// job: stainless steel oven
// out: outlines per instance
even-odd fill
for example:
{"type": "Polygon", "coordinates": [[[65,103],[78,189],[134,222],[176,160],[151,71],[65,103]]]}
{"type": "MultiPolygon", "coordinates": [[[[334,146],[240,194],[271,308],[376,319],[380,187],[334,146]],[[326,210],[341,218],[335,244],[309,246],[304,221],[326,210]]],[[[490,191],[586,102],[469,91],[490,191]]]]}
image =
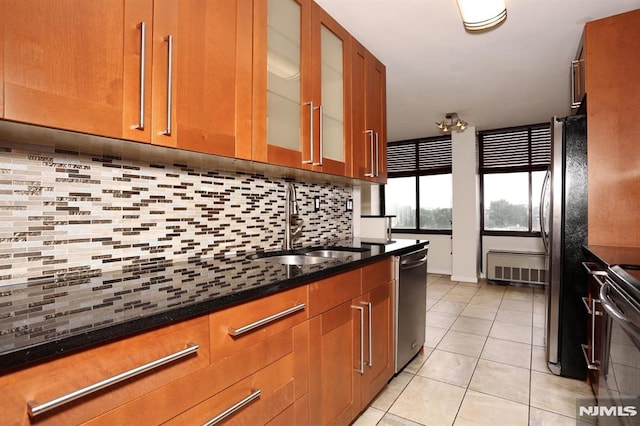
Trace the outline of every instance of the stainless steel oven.
{"type": "Polygon", "coordinates": [[[599,375],[598,408],[597,415],[599,425],[640,425],[640,272],[629,265],[611,266],[600,289],[600,302],[603,309],[604,317],[599,375]]]}

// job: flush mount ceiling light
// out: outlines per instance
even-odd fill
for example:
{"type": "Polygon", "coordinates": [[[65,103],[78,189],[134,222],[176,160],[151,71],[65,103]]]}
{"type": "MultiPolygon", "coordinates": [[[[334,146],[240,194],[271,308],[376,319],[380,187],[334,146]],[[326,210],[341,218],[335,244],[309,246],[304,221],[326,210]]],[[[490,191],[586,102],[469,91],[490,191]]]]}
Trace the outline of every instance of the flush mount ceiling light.
{"type": "Polygon", "coordinates": [[[475,32],[489,29],[499,24],[505,20],[507,16],[505,0],[457,0],[458,5],[463,21],[465,29],[470,32],[475,32]]]}
{"type": "Polygon", "coordinates": [[[460,132],[465,130],[469,124],[458,117],[458,114],[454,112],[450,113],[446,113],[445,118],[450,121],[446,123],[445,119],[438,123],[434,123],[437,125],[441,132],[448,133],[452,131],[456,131],[460,132]]]}

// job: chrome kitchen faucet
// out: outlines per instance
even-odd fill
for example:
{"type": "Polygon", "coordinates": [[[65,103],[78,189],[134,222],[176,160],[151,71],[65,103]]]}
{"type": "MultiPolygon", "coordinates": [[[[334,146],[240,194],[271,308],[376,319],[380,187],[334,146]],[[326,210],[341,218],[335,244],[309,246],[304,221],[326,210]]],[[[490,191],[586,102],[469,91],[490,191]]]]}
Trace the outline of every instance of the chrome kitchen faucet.
{"type": "Polygon", "coordinates": [[[298,217],[298,212],[297,199],[295,187],[292,183],[287,183],[285,191],[285,233],[283,243],[283,250],[291,250],[293,247],[293,243],[301,234],[303,223],[303,219],[298,217]]]}

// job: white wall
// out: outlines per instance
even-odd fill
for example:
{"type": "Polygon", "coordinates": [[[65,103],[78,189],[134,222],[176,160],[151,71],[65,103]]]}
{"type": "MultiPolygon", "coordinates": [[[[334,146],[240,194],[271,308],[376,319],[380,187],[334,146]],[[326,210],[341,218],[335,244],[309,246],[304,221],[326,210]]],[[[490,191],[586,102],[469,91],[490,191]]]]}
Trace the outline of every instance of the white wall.
{"type": "Polygon", "coordinates": [[[479,229],[479,207],[478,180],[476,158],[476,142],[475,127],[470,126],[463,132],[452,132],[452,166],[453,188],[452,227],[452,250],[453,254],[451,280],[456,281],[477,282],[478,277],[479,229]]]}
{"type": "Polygon", "coordinates": [[[392,237],[394,238],[428,240],[430,241],[428,256],[428,272],[435,274],[452,275],[451,235],[433,234],[408,234],[394,233],[392,237]]]}

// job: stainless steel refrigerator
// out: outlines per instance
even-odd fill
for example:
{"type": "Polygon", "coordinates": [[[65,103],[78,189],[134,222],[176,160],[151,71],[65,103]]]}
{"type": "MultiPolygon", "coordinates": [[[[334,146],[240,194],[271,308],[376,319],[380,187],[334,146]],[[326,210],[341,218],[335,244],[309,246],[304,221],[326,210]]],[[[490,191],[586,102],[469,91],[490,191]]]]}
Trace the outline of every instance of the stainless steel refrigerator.
{"type": "Polygon", "coordinates": [[[581,298],[587,295],[586,280],[581,264],[583,257],[581,246],[587,243],[587,145],[586,116],[579,115],[569,117],[552,119],[552,146],[551,165],[546,177],[541,200],[541,228],[543,240],[548,254],[548,284],[546,288],[546,350],[549,369],[555,374],[585,380],[587,368],[580,344],[587,342],[587,314],[581,298]]]}

